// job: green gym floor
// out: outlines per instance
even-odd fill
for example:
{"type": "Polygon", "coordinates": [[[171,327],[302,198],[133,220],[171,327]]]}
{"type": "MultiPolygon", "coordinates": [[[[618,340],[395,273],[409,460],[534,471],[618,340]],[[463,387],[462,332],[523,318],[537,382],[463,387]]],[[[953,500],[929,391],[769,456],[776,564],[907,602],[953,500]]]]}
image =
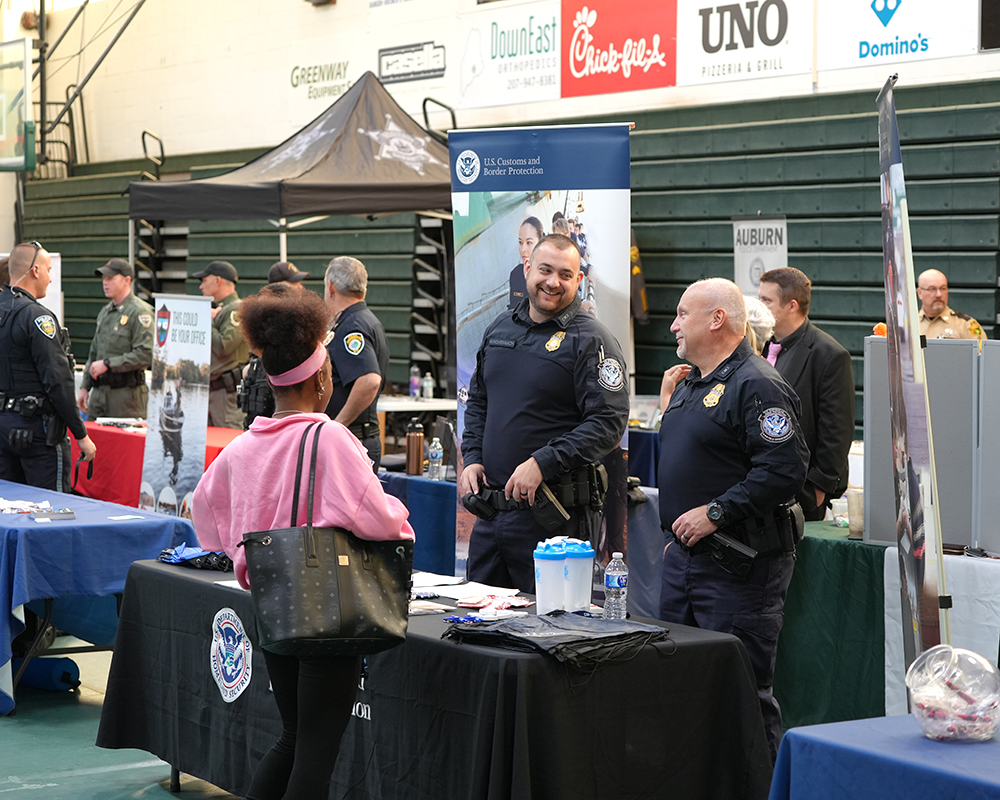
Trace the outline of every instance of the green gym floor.
{"type": "MultiPolygon", "coordinates": [[[[56,692],[20,686],[16,693],[16,714],[0,718],[0,800],[123,800],[135,798],[158,800],[200,800],[207,798],[238,800],[235,796],[188,775],[181,775],[181,794],[172,794],[169,790],[170,766],[150,754],[139,750],[108,750],[95,746],[111,655],[110,651],[72,655],[80,670],[81,687],[74,691],[56,692]]],[[[56,646],[74,646],[82,643],[67,636],[56,646]]]]}

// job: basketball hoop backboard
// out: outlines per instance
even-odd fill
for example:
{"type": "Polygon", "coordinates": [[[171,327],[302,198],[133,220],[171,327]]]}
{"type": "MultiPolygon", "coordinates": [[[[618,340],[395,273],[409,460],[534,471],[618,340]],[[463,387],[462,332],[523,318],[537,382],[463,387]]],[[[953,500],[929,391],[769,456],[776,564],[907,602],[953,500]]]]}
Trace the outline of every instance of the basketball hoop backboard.
{"type": "Polygon", "coordinates": [[[32,56],[31,39],[20,39],[0,44],[0,171],[33,171],[36,165],[34,125],[31,102],[31,60],[32,56]]]}

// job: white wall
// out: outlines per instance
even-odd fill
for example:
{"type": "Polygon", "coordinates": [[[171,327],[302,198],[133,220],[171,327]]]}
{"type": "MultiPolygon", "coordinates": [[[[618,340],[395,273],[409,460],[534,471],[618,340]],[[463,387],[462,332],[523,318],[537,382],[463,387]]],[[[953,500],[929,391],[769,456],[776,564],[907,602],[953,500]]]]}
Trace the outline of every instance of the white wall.
{"type": "MultiPolygon", "coordinates": [[[[442,50],[447,63],[444,77],[390,84],[388,89],[404,108],[419,118],[422,99],[428,95],[458,107],[458,126],[505,125],[597,114],[628,115],[648,109],[855,90],[871,90],[873,100],[890,71],[900,72],[900,86],[1000,77],[1000,54],[993,53],[847,69],[817,70],[816,47],[796,43],[814,69],[797,74],[724,83],[662,88],[479,108],[461,107],[462,56],[469,19],[496,13],[550,15],[553,0],[505,0],[478,6],[475,0],[339,0],[333,5],[315,7],[301,0],[149,0],[85,89],[85,102],[93,161],[141,156],[140,132],[146,128],[163,137],[168,155],[278,144],[336,100],[336,93],[310,99],[309,89],[339,92],[369,69],[378,74],[379,48],[427,42],[442,50]],[[295,66],[343,65],[343,76],[293,88],[291,79],[295,66]]],[[[108,15],[124,11],[114,2],[92,2],[56,55],[67,56],[108,22],[108,15]]],[[[118,25],[109,25],[110,29],[88,46],[80,62],[72,61],[50,77],[49,97],[63,97],[65,83],[74,82],[89,69],[118,25]]],[[[790,15],[807,34],[813,27],[814,0],[786,0],[790,15]]],[[[74,10],[66,9],[49,15],[50,42],[61,32],[74,10]]],[[[31,6],[26,0],[8,0],[13,9],[5,13],[5,33],[19,6],[31,6]]],[[[819,42],[831,22],[820,11],[815,36],[819,42]]],[[[815,0],[815,8],[841,8],[840,3],[857,0],[815,0]]],[[[682,10],[692,17],[691,0],[680,0],[682,10]]],[[[435,118],[435,126],[448,127],[442,116],[435,118]]],[[[680,36],[688,37],[690,27],[680,25],[680,36]]],[[[635,20],[636,30],[641,33],[642,20],[635,20]]],[[[952,0],[967,6],[971,0],[952,0]]]]}

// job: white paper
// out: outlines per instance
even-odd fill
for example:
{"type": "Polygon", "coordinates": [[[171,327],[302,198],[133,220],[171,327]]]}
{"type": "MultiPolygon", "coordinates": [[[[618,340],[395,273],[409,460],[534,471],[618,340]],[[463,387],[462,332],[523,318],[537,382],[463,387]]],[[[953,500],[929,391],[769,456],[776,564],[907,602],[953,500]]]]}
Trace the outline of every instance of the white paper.
{"type": "Polygon", "coordinates": [[[437,588],[437,593],[443,597],[447,597],[458,600],[474,596],[496,596],[509,597],[519,594],[517,589],[490,586],[485,584],[474,582],[464,584],[437,588]]]}
{"type": "Polygon", "coordinates": [[[437,574],[425,572],[415,572],[412,576],[412,587],[415,589],[459,584],[463,582],[465,578],[437,574]]]}

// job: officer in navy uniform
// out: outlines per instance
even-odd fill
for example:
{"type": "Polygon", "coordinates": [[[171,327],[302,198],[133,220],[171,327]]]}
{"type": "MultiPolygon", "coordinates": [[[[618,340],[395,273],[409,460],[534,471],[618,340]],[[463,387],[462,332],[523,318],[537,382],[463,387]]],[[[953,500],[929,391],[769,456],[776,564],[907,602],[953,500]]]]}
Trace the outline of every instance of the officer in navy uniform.
{"type": "Polygon", "coordinates": [[[675,389],[660,424],[661,453],[658,478],[661,524],[669,536],[663,562],[660,619],[733,634],[743,641],[755,674],[772,761],[776,755],[781,733],[780,709],[772,694],[776,646],[783,619],[783,605],[793,569],[795,543],[802,533],[802,511],[793,499],[805,480],[810,455],[799,425],[797,396],[776,370],[754,353],[745,337],[746,313],[741,291],[732,281],[716,278],[696,282],[683,294],[671,329],[678,337],[678,355],[694,365],[686,379],[675,389]]]}
{"type": "Polygon", "coordinates": [[[597,463],[619,443],[627,426],[629,402],[622,351],[614,336],[590,314],[582,312],[577,290],[582,279],[579,250],[569,237],[557,233],[543,237],[532,251],[526,276],[527,297],[512,311],[505,311],[487,328],[477,355],[477,364],[468,391],[462,447],[464,466],[460,480],[466,506],[478,515],[469,544],[468,579],[529,592],[534,590],[533,552],[538,541],[562,534],[592,542],[598,529],[607,484],[604,469],[597,463]],[[555,528],[545,509],[551,509],[553,496],[569,517],[555,528]]]}
{"type": "Polygon", "coordinates": [[[97,451],[76,408],[73,373],[67,353],[67,335],[49,310],[36,301],[44,297],[51,280],[49,254],[36,242],[15,245],[9,259],[10,285],[4,285],[0,297],[0,478],[47,489],[68,491],[70,487],[63,485],[68,471],[67,457],[68,447],[63,448],[67,427],[78,441],[85,461],[92,461],[97,451]]]}
{"type": "Polygon", "coordinates": [[[332,365],[333,393],[326,412],[332,419],[345,425],[365,446],[373,463],[373,469],[377,472],[381,458],[381,442],[377,413],[377,402],[385,381],[389,359],[389,350],[383,326],[364,301],[367,289],[367,270],[357,258],[342,256],[331,260],[325,275],[325,299],[334,317],[332,336],[327,345],[332,365]]]}

